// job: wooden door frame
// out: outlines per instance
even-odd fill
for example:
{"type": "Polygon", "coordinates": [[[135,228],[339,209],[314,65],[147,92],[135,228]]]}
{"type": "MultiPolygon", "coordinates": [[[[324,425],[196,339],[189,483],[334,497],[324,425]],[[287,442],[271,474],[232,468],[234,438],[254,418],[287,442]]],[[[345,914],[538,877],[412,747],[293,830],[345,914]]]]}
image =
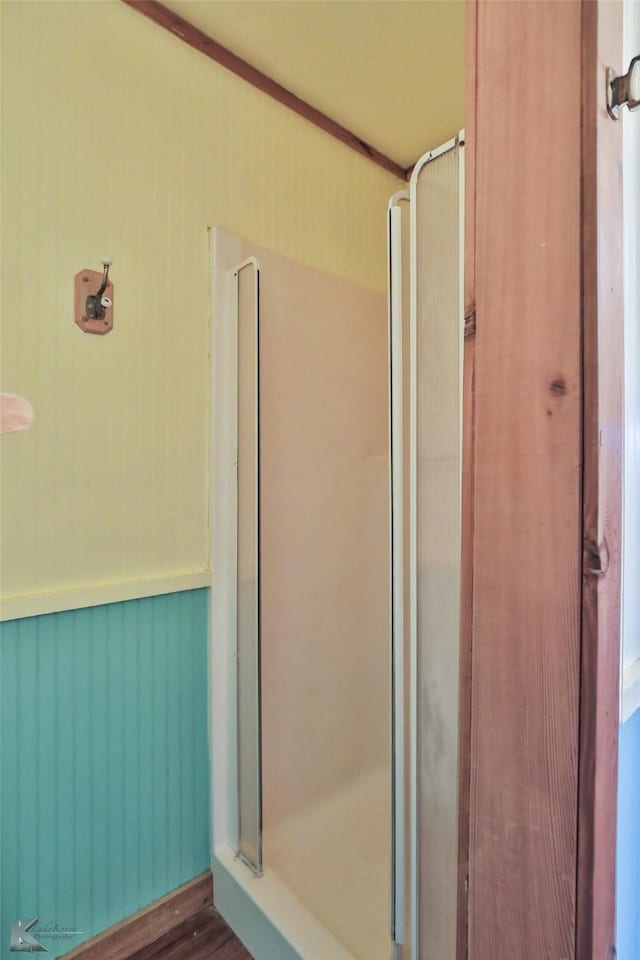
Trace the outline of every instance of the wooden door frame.
{"type": "Polygon", "coordinates": [[[457,904],[457,959],[464,960],[468,957],[468,907],[471,751],[472,719],[471,715],[473,614],[473,546],[475,433],[474,410],[476,316],[475,311],[475,178],[477,58],[476,53],[478,0],[467,0],[465,20],[465,201],[464,304],[462,451],[461,531],[461,575],[459,737],[459,798],[458,807],[459,841],[457,904]]]}
{"type": "Polygon", "coordinates": [[[622,205],[622,122],[611,120],[606,107],[606,67],[622,68],[622,3],[618,0],[582,0],[582,130],[582,174],[583,196],[582,227],[583,356],[583,555],[581,701],[579,758],[576,956],[588,960],[611,960],[615,955],[615,886],[617,785],[620,678],[623,442],[623,329],[624,321],[622,205]]]}
{"type": "MultiPolygon", "coordinates": [[[[485,23],[490,15],[494,44],[503,30],[505,45],[513,40],[513,11],[542,18],[550,14],[549,2],[510,4],[501,16],[506,0],[466,0],[466,208],[462,600],[461,623],[461,672],[460,831],[458,957],[483,960],[473,936],[474,910],[483,910],[485,927],[520,923],[522,934],[528,924],[555,924],[573,960],[610,960],[615,954],[615,849],[619,699],[622,486],[622,329],[623,325],[622,240],[621,124],[610,120],[605,108],[605,66],[621,67],[621,0],[572,0],[572,12],[564,21],[568,36],[551,36],[550,45],[564,44],[579,55],[567,58],[557,80],[556,95],[542,105],[528,99],[517,107],[528,114],[520,120],[544,135],[549,131],[549,111],[565,111],[581,147],[562,171],[580,185],[578,227],[571,235],[578,246],[568,284],[577,284],[579,302],[565,322],[574,326],[572,365],[578,371],[578,416],[570,434],[579,451],[579,495],[565,507],[580,514],[565,517],[573,536],[578,584],[565,613],[576,622],[558,625],[557,643],[577,646],[577,670],[567,672],[566,696],[572,700],[576,722],[563,727],[561,749],[575,760],[575,797],[567,787],[560,802],[574,805],[574,905],[560,918],[540,860],[509,874],[509,864],[494,862],[495,876],[482,875],[484,886],[494,883],[507,893],[499,916],[496,899],[479,902],[472,867],[482,841],[477,829],[477,743],[493,720],[491,704],[479,715],[476,704],[490,693],[486,668],[493,654],[476,612],[484,601],[475,574],[491,554],[476,543],[485,503],[476,497],[476,467],[492,424],[486,410],[486,373],[496,343],[475,333],[491,317],[476,316],[477,290],[489,281],[487,260],[478,264],[476,172],[478,148],[485,166],[492,151],[522,149],[517,138],[507,144],[492,141],[484,128],[488,109],[515,109],[508,99],[509,76],[503,78],[504,90],[497,89],[488,59],[477,56],[485,23]],[[533,888],[539,893],[516,919],[509,912],[509,892],[526,899],[533,888]],[[485,391],[485,412],[478,422],[478,390],[485,391]],[[569,36],[572,21],[580,41],[569,36]],[[484,672],[476,670],[485,656],[484,672]]],[[[550,51],[528,47],[520,53],[518,69],[535,85],[550,51]]],[[[503,222],[497,204],[494,230],[511,231],[513,244],[526,244],[527,223],[503,222]]],[[[514,724],[528,678],[514,676],[514,724]]],[[[543,351],[550,329],[541,322],[537,341],[528,331],[528,344],[543,351]]],[[[549,732],[542,723],[530,733],[528,747],[545,737],[549,732]]],[[[567,385],[562,377],[550,381],[551,397],[562,395],[567,385]]],[[[535,786],[548,794],[540,802],[547,803],[554,784],[552,776],[535,786]]],[[[493,761],[507,774],[514,757],[507,754],[493,761]]],[[[498,933],[491,960],[506,960],[498,933]]],[[[526,840],[529,823],[511,824],[526,840]]],[[[532,632],[523,639],[544,649],[532,632]]],[[[561,568],[561,557],[554,555],[545,559],[561,568]]],[[[517,278],[503,277],[502,284],[518,283],[517,278]]],[[[496,464],[496,482],[504,480],[496,464]]],[[[531,542],[532,552],[543,544],[531,542]]]]}

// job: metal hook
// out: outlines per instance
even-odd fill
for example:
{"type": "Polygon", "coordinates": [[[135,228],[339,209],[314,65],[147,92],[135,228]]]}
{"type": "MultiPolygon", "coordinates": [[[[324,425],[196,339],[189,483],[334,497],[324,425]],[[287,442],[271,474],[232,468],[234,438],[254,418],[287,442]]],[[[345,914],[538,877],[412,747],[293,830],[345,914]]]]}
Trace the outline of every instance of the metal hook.
{"type": "Polygon", "coordinates": [[[109,298],[103,296],[109,282],[109,269],[112,263],[110,259],[102,259],[103,271],[103,276],[101,284],[97,292],[86,297],[86,314],[89,319],[103,319],[107,308],[111,306],[111,302],[109,298]]]}
{"type": "Polygon", "coordinates": [[[103,269],[103,277],[101,285],[97,292],[96,296],[101,297],[107,287],[108,281],[109,269],[113,261],[109,259],[102,259],[103,269]]]}

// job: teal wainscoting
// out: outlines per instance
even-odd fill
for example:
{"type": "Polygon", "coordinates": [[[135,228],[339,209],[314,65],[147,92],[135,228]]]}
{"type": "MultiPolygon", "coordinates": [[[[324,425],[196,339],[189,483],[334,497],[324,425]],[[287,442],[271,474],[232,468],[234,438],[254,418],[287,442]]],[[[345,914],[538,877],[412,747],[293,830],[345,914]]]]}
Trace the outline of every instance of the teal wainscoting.
{"type": "Polygon", "coordinates": [[[616,936],[617,960],[640,960],[640,709],[636,711],[620,728],[619,737],[618,820],[617,872],[617,931],[616,936]]]}
{"type": "Polygon", "coordinates": [[[54,958],[202,872],[209,866],[209,796],[207,714],[207,589],[201,589],[2,623],[0,645],[0,882],[0,959],[8,960],[12,920],[39,917],[39,925],[52,923],[84,931],[67,942],[39,938],[54,958]]]}

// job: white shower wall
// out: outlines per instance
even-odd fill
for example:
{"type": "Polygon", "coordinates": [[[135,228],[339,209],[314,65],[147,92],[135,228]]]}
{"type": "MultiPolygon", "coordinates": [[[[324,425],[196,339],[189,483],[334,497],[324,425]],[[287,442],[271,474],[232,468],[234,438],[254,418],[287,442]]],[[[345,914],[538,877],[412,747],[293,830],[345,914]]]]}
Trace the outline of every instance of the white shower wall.
{"type": "Polygon", "coordinates": [[[390,773],[389,759],[388,430],[386,314],[384,297],[301,265],[263,255],[261,366],[263,735],[264,861],[358,960],[384,960],[389,952],[389,891],[390,773]]]}
{"type": "Polygon", "coordinates": [[[271,826],[368,769],[389,763],[388,559],[387,355],[384,295],[259,250],[261,267],[261,530],[263,757],[265,855],[271,826]]]}
{"type": "MultiPolygon", "coordinates": [[[[259,907],[268,890],[286,890],[287,916],[269,918],[285,934],[306,924],[306,948],[296,947],[301,956],[317,956],[320,927],[355,960],[387,960],[390,953],[390,724],[387,323],[385,295],[270,253],[221,230],[215,230],[216,261],[229,266],[254,256],[260,268],[260,545],[262,825],[264,877],[249,879],[246,890],[259,907]]],[[[233,847],[233,810],[252,807],[233,795],[234,763],[241,758],[240,741],[253,724],[253,711],[239,703],[239,737],[229,747],[228,762],[214,769],[214,843],[225,845],[224,810],[228,817],[227,846],[233,847]],[[227,770],[228,793],[222,796],[217,770],[227,770]]],[[[220,620],[221,634],[232,635],[234,627],[220,620]]],[[[225,316],[224,291],[213,289],[225,316]]],[[[218,284],[228,283],[228,268],[215,277],[218,284]]],[[[229,367],[221,360],[217,376],[225,379],[229,367]]],[[[229,678],[234,685],[233,664],[226,658],[229,678]]],[[[224,850],[218,856],[218,871],[226,861],[224,850]]],[[[333,949],[318,960],[333,960],[333,949]]],[[[223,417],[217,429],[224,435],[223,417]]],[[[233,350],[226,356],[235,365],[233,350]]]]}

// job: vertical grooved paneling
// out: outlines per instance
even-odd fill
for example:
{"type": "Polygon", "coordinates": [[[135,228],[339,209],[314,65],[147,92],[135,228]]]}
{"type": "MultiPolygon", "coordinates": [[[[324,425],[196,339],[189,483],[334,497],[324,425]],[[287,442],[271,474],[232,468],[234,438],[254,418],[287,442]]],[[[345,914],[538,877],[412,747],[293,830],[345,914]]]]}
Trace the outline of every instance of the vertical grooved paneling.
{"type": "Polygon", "coordinates": [[[384,210],[399,181],[121,3],[2,2],[2,389],[28,395],[36,409],[33,428],[2,443],[2,592],[14,596],[205,570],[208,565],[208,427],[209,273],[207,228],[218,224],[282,254],[380,290],[385,282],[384,210]],[[73,275],[84,267],[97,267],[102,256],[113,257],[115,328],[106,338],[83,335],[73,323],[73,275]]]}
{"type": "MultiPolygon", "coordinates": [[[[87,936],[97,933],[206,869],[209,855],[206,682],[207,590],[196,590],[3,623],[0,638],[0,721],[3,739],[0,760],[1,921],[0,954],[4,958],[12,919],[32,917],[82,929],[87,936]]],[[[66,944],[67,949],[83,939],[78,937],[66,944]]]]}

